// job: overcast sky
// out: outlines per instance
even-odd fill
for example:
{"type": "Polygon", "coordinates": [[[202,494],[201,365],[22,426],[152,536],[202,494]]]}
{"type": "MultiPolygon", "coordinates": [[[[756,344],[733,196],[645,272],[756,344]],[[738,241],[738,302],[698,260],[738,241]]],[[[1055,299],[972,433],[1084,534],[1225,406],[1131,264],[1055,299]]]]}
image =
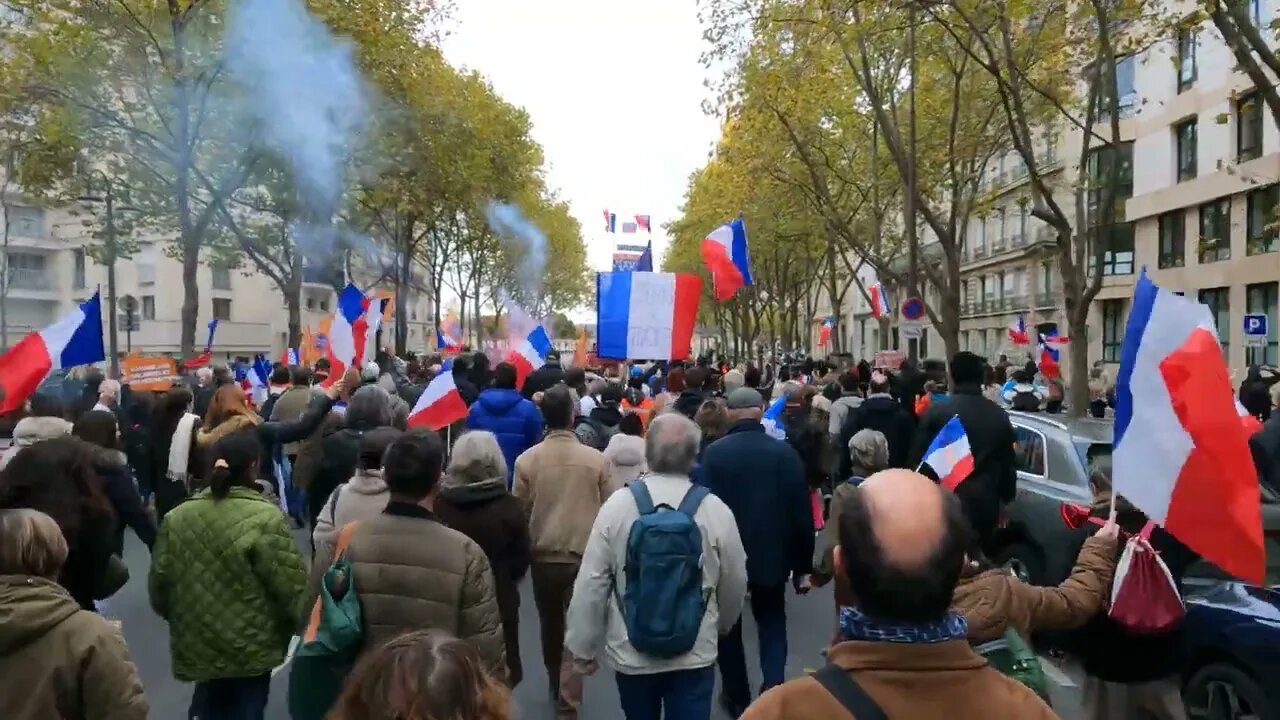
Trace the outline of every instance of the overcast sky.
{"type": "Polygon", "coordinates": [[[614,243],[634,236],[604,233],[602,211],[607,208],[619,214],[619,223],[635,214],[652,215],[655,257],[667,246],[661,226],[677,215],[689,174],[705,162],[719,129],[716,120],[701,113],[704,71],[698,60],[703,46],[694,0],[542,0],[465,0],[459,2],[452,34],[443,46],[452,63],[480,71],[507,101],[525,108],[532,118],[534,138],[544,147],[550,184],[567,200],[582,226],[592,268],[608,270],[614,243]]]}

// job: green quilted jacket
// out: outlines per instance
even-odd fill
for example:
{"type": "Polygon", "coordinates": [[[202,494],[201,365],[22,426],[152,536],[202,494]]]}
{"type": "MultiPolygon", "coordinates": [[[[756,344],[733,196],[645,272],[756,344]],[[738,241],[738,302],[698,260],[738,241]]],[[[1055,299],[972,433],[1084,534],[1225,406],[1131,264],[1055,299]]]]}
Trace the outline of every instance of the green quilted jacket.
{"type": "Polygon", "coordinates": [[[169,622],[173,673],[177,679],[189,682],[260,675],[281,664],[292,636],[299,603],[305,589],[306,571],[282,511],[253,490],[234,486],[225,500],[215,500],[206,489],[165,516],[153,553],[149,579],[150,600],[155,611],[169,622]]]}

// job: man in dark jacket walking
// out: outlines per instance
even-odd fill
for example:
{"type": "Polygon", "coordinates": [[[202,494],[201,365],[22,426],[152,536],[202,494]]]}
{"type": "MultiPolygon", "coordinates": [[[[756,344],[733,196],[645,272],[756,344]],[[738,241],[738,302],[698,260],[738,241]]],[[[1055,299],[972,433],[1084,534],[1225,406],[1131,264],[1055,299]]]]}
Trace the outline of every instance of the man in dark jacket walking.
{"type": "MultiPolygon", "coordinates": [[[[748,583],[752,613],[758,629],[764,689],[783,683],[787,648],[785,605],[786,582],[790,578],[798,592],[807,592],[814,548],[814,530],[812,512],[801,460],[788,443],[769,437],[760,421],[766,403],[758,391],[744,387],[732,392],[726,402],[732,424],[725,436],[709,445],[703,453],[700,480],[732,510],[747,553],[748,583]]],[[[720,642],[718,659],[724,691],[722,703],[733,718],[739,716],[752,701],[747,675],[740,620],[720,642]]]]}
{"type": "Polygon", "coordinates": [[[907,464],[907,458],[912,449],[916,420],[912,413],[902,408],[889,392],[890,384],[889,378],[879,371],[872,371],[868,386],[870,396],[857,407],[851,410],[841,428],[835,450],[839,459],[837,481],[848,480],[852,472],[848,441],[859,431],[865,429],[875,430],[883,434],[887,441],[889,453],[889,467],[911,469],[907,464]]]}
{"type": "Polygon", "coordinates": [[[522,396],[530,401],[536,393],[544,392],[557,384],[564,382],[565,378],[565,373],[561,365],[559,351],[552,350],[547,353],[544,366],[534,371],[527,377],[521,390],[522,396]]]}
{"type": "MultiPolygon", "coordinates": [[[[974,472],[955,489],[979,541],[985,548],[999,523],[1003,506],[1012,501],[1016,492],[1016,473],[1014,453],[1015,438],[1009,417],[1003,409],[982,395],[983,359],[972,353],[963,350],[952,358],[950,370],[954,388],[949,396],[932,404],[920,419],[913,447],[908,459],[908,467],[918,466],[930,444],[952,416],[958,416],[965,430],[974,460],[974,472]]],[[[925,468],[921,471],[931,475],[932,470],[925,468]]]]}
{"type": "Polygon", "coordinates": [[[608,445],[610,438],[618,432],[618,426],[622,417],[621,404],[623,393],[621,386],[614,382],[609,382],[601,392],[597,404],[588,415],[577,417],[574,427],[574,433],[582,443],[603,452],[608,445]]]}

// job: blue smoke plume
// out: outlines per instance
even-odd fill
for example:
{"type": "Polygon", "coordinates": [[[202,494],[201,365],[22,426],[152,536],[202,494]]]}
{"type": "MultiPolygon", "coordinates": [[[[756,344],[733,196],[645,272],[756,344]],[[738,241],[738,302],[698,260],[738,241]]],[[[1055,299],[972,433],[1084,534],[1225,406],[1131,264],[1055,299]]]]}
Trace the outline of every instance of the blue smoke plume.
{"type": "Polygon", "coordinates": [[[491,202],[486,213],[488,224],[501,237],[507,240],[518,242],[523,253],[517,269],[517,280],[527,300],[536,300],[541,298],[547,258],[547,242],[544,234],[539,228],[524,217],[519,208],[511,204],[491,202]]]}
{"type": "Polygon", "coordinates": [[[330,223],[337,211],[345,186],[345,164],[355,141],[367,124],[368,102],[365,85],[357,69],[351,44],[333,37],[324,23],[310,15],[301,0],[240,0],[230,6],[224,45],[228,70],[244,90],[245,109],[261,135],[262,143],[281,157],[291,170],[305,217],[316,226],[330,223]]]}

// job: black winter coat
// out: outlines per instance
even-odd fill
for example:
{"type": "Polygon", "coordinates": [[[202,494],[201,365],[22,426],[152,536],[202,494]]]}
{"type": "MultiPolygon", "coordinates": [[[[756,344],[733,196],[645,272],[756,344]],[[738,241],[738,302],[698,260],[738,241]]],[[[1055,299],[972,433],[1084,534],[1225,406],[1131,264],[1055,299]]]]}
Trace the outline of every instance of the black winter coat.
{"type": "MultiPolygon", "coordinates": [[[[1078,658],[1089,675],[1108,682],[1123,683],[1141,683],[1173,677],[1187,669],[1182,627],[1163,635],[1141,636],[1129,634],[1111,620],[1104,608],[1081,629],[1065,634],[1065,647],[1078,658]]],[[[1197,555],[1162,529],[1156,526],[1149,540],[1166,565],[1180,589],[1188,568],[1199,559],[1197,555]]],[[[1117,553],[1123,552],[1125,537],[1140,532],[1148,518],[1137,509],[1118,512],[1117,521],[1123,531],[1117,553]]],[[[1080,530],[1076,539],[1081,547],[1085,539],[1098,530],[1098,526],[1091,523],[1080,530]]],[[[1109,506],[1093,509],[1092,516],[1104,520],[1109,514],[1109,506]]]]}
{"type": "Polygon", "coordinates": [[[557,384],[564,382],[565,373],[561,366],[557,364],[547,364],[531,373],[526,379],[521,392],[525,399],[531,399],[535,393],[544,392],[557,384]]]}
{"type": "MultiPolygon", "coordinates": [[[[952,417],[958,415],[968,437],[974,460],[974,469],[971,475],[960,484],[956,492],[980,542],[985,545],[996,529],[1003,506],[1013,500],[1016,493],[1015,438],[1007,412],[983,396],[978,385],[960,385],[945,399],[932,403],[920,419],[912,451],[908,457],[907,467],[917,467],[931,442],[952,417]]],[[[926,467],[921,471],[932,476],[932,471],[926,467]]]]}
{"type": "Polygon", "coordinates": [[[309,521],[312,527],[329,497],[339,485],[346,482],[354,475],[359,455],[360,440],[364,433],[375,428],[375,425],[356,424],[343,426],[323,436],[320,440],[320,451],[321,455],[316,472],[306,491],[309,521]]]}
{"type": "Polygon", "coordinates": [[[1280,493],[1280,415],[1273,415],[1263,426],[1261,430],[1253,434],[1249,439],[1249,447],[1260,482],[1273,492],[1280,493]]]}
{"type": "Polygon", "coordinates": [[[122,555],[124,529],[127,525],[150,550],[154,545],[157,533],[155,526],[145,509],[124,454],[118,451],[96,448],[96,469],[106,495],[116,516],[116,521],[111,548],[113,554],[122,555]]]}
{"type": "Polygon", "coordinates": [[[811,505],[801,460],[788,443],[769,437],[758,420],[741,420],[731,426],[725,436],[711,443],[702,454],[698,482],[706,486],[732,510],[747,554],[748,581],[751,585],[772,586],[783,584],[790,576],[812,573],[814,529],[811,505]]]}
{"type": "Polygon", "coordinates": [[[838,465],[838,480],[848,480],[852,475],[851,460],[848,449],[849,442],[856,433],[864,429],[874,430],[883,434],[887,440],[889,455],[889,468],[907,468],[917,421],[912,413],[902,408],[896,400],[886,393],[868,397],[861,405],[849,411],[839,435],[837,451],[840,461],[838,465]]]}

